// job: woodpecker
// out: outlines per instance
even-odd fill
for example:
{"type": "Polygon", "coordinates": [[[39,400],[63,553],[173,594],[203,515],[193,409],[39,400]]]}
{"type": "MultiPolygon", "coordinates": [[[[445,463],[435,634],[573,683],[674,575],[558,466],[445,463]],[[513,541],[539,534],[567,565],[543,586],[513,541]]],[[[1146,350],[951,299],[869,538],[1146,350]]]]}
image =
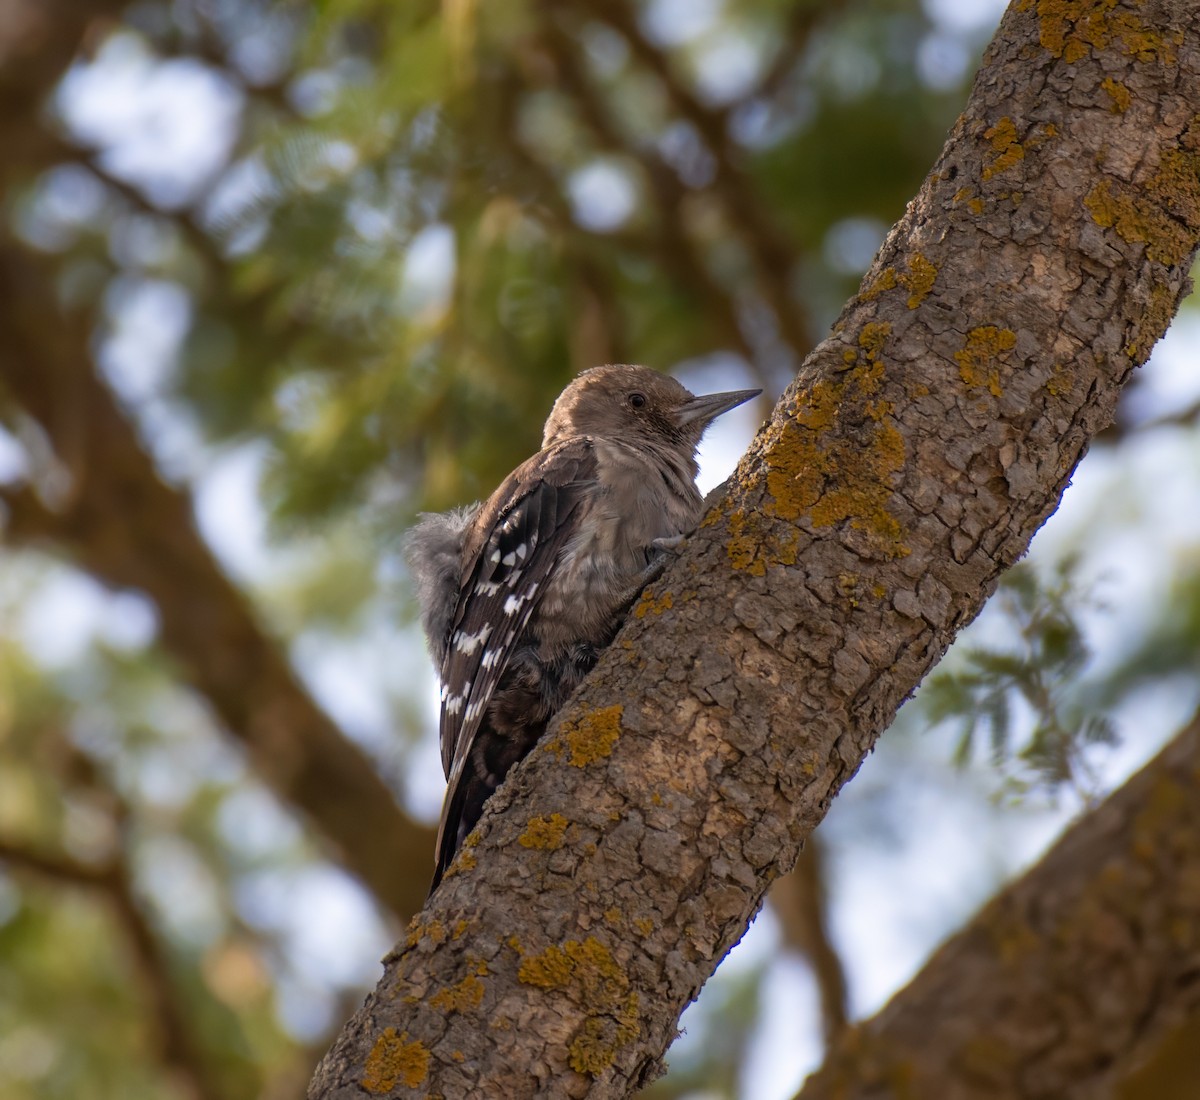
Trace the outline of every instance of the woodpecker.
{"type": "Polygon", "coordinates": [[[582,372],[559,396],[545,424],[541,450],[513,471],[485,502],[442,514],[422,514],[406,548],[429,647],[441,680],[440,746],[447,787],[437,841],[432,892],[509,769],[530,751],[548,723],[617,632],[631,603],[702,517],[703,500],[696,486],[696,449],[706,428],[716,417],[761,393],[758,389],[695,396],[674,379],[641,366],[609,365],[582,372]]]}

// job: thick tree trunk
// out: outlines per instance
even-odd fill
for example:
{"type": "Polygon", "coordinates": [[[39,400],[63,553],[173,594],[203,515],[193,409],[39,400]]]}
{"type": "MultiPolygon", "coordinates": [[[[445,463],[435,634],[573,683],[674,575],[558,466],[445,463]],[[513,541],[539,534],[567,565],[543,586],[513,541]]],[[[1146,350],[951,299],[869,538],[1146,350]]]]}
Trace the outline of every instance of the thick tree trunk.
{"type": "Polygon", "coordinates": [[[851,1032],[830,1054],[824,1067],[807,1082],[796,1100],[894,1100],[914,1096],[935,1096],[942,1100],[1085,1100],[1110,1096],[1189,1018],[1200,1016],[1200,718],[1198,714],[1167,749],[1100,807],[1076,824],[1032,870],[986,905],[965,929],[948,941],[877,1017],[851,1032]]]}
{"type": "Polygon", "coordinates": [[[1090,436],[1110,419],[1120,386],[1166,328],[1184,290],[1200,227],[1200,3],[1179,0],[1073,3],[1021,0],[1009,10],[942,156],[830,337],[812,354],[680,560],[635,610],[625,630],[538,748],[495,797],[451,875],[386,963],[384,978],[318,1069],[309,1096],[623,1096],[656,1070],[681,1011],[747,926],[770,882],[793,863],[799,846],[905,699],[1052,511],[1090,436]]]}

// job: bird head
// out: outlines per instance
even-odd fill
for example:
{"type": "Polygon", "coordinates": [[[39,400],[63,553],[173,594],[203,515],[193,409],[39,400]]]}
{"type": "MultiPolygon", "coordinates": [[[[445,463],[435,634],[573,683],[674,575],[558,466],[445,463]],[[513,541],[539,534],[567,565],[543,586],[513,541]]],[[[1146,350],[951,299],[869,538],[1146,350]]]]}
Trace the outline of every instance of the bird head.
{"type": "Polygon", "coordinates": [[[593,368],[580,374],[559,396],[545,425],[543,448],[568,438],[585,435],[676,447],[692,456],[705,430],[718,416],[762,393],[759,388],[695,396],[675,379],[644,367],[633,365],[610,365],[593,368]]]}

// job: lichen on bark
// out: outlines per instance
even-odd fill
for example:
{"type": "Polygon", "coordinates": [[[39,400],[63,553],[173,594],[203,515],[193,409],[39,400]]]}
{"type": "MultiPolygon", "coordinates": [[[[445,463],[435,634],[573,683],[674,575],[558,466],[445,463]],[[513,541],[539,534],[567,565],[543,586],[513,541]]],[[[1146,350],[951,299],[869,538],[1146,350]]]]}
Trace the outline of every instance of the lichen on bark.
{"type": "MultiPolygon", "coordinates": [[[[828,338],[809,357],[701,526],[660,581],[660,592],[695,593],[659,614],[635,614],[535,750],[492,798],[476,832],[472,874],[449,876],[430,903],[430,920],[472,922],[460,943],[426,938],[392,958],[378,990],[338,1041],[315,1079],[312,1096],[350,1100],[367,1053],[387,1027],[427,1044],[431,1092],[469,1070],[470,1094],[624,1097],[655,1071],[683,1010],[732,944],[893,715],[1053,509],[1091,435],[1110,420],[1120,386],[1162,333],[1181,294],[1200,232],[1192,119],[1200,102],[1200,37],[1194,3],[1024,1],[1009,10],[943,153],[828,338]],[[466,977],[465,956],[487,962],[486,1027],[464,1036],[461,1017],[436,1010],[428,999],[466,977]],[[519,842],[534,816],[569,819],[564,845],[535,859],[519,842]],[[1104,78],[1131,88],[1130,109],[1112,112],[1104,78]]],[[[1004,1043],[973,1048],[976,1063],[1004,1056],[1004,1043]]]]}

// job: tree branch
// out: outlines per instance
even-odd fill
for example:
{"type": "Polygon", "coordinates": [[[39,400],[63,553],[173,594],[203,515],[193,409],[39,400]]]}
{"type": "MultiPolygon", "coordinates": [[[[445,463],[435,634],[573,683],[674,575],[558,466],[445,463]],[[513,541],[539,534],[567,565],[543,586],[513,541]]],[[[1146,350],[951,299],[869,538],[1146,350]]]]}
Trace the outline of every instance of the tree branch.
{"type": "MultiPolygon", "coordinates": [[[[595,0],[577,0],[576,5],[583,13],[610,24],[627,40],[635,57],[657,77],[675,111],[693,126],[713,157],[714,173],[712,188],[753,260],[761,293],[775,315],[784,339],[801,358],[810,350],[814,339],[805,309],[793,291],[794,273],[800,259],[796,248],[755,195],[753,182],[740,166],[739,151],[730,138],[728,112],[708,107],[677,77],[665,52],[649,41],[639,27],[635,15],[624,1],[600,4],[595,0]]],[[[823,9],[797,7],[788,29],[799,37],[795,44],[789,43],[785,54],[803,48],[818,15],[827,17],[838,2],[823,9]]]]}
{"type": "Polygon", "coordinates": [[[122,852],[103,864],[87,864],[63,854],[43,852],[0,836],[0,861],[21,872],[30,873],[62,885],[83,887],[97,894],[109,905],[130,948],[147,1005],[146,1013],[151,1033],[155,1035],[160,1059],[165,1067],[176,1072],[198,1100],[219,1100],[224,1094],[215,1081],[210,1066],[196,1045],[186,1013],[171,978],[169,964],[158,938],[136,898],[130,870],[122,852]]]}
{"type": "Polygon", "coordinates": [[[689,291],[728,336],[752,370],[756,369],[758,358],[752,343],[746,336],[733,299],[710,272],[707,258],[698,244],[688,232],[683,214],[688,193],[670,168],[657,157],[640,154],[630,148],[609,114],[607,106],[581,69],[573,40],[550,15],[542,21],[546,32],[539,41],[554,62],[557,77],[585,125],[592,133],[600,148],[612,153],[631,157],[639,162],[649,189],[648,197],[655,212],[654,226],[645,233],[658,264],[689,291]]]}
{"type": "Polygon", "coordinates": [[[1100,10],[1077,27],[1056,5],[1020,0],[1008,11],[945,150],[830,336],[810,357],[684,553],[641,604],[582,689],[496,795],[450,875],[387,962],[384,978],[322,1063],[309,1090],[312,1098],[437,1094],[622,1097],[656,1072],[682,1009],[745,930],[769,883],[793,864],[799,847],[907,696],[993,589],[1055,505],[1090,436],[1110,419],[1121,385],[1161,335],[1178,305],[1200,234],[1200,3],[1172,0],[1100,10]],[[1106,80],[1130,90],[1129,110],[1113,112],[1106,80]]]}
{"type": "Polygon", "coordinates": [[[792,870],[780,877],[770,892],[769,898],[772,908],[782,927],[785,944],[803,955],[810,965],[819,993],[823,1034],[827,1047],[843,1033],[848,1025],[847,990],[846,974],[840,957],[829,936],[823,846],[819,833],[814,833],[807,841],[792,870]]]}
{"type": "Polygon", "coordinates": [[[1097,809],[1075,824],[1037,865],[993,900],[927,962],[918,975],[877,1017],[852,1030],[802,1088],[797,1100],[899,1100],[900,1096],[935,1095],[944,1100],[1110,1096],[1131,1067],[1140,1064],[1182,1020],[1200,1013],[1200,892],[1200,717],[1199,713],[1163,752],[1097,809]]]}
{"type": "Polygon", "coordinates": [[[73,885],[93,888],[104,886],[111,874],[109,866],[86,863],[72,859],[60,853],[51,853],[35,849],[0,836],[0,861],[12,867],[64,885],[73,885]]]}
{"type": "Polygon", "coordinates": [[[6,538],[19,543],[49,543],[67,550],[82,567],[110,585],[144,591],[159,607],[164,645],[178,662],[186,679],[207,699],[228,731],[243,743],[258,774],[285,802],[299,810],[382,902],[403,918],[421,906],[427,880],[432,831],[407,819],[365,755],[340,732],[305,692],[275,643],[263,634],[244,598],[227,579],[197,531],[188,495],[163,483],[107,389],[93,376],[88,359],[89,324],[80,316],[51,317],[55,295],[39,263],[18,246],[0,244],[0,374],[10,394],[41,424],[73,478],[68,498],[52,509],[29,491],[6,491],[6,538]]]}
{"type": "Polygon", "coordinates": [[[0,191],[7,194],[14,183],[55,160],[60,141],[49,128],[33,124],[43,109],[46,97],[87,36],[102,27],[126,6],[126,0],[13,0],[7,5],[0,29],[0,127],[4,130],[5,152],[0,167],[0,191]]]}
{"type": "MultiPolygon", "coordinates": [[[[382,902],[403,918],[421,906],[428,877],[433,831],[407,820],[366,756],[342,734],[304,691],[275,642],[263,634],[245,600],[224,575],[196,529],[188,495],[165,484],[90,364],[90,318],[60,313],[53,283],[40,260],[0,231],[0,384],[45,430],[56,453],[73,477],[68,496],[50,508],[30,490],[5,490],[5,538],[18,541],[46,541],[69,550],[82,565],[106,583],[145,591],[159,606],[163,640],[192,684],[206,697],[228,730],[242,741],[262,779],[285,801],[299,810],[382,902]]],[[[0,37],[12,56],[0,68],[0,142],[6,151],[1,179],[25,179],[61,154],[61,139],[42,126],[41,106],[91,26],[117,14],[124,5],[100,0],[50,0],[28,8],[11,42],[0,37]]]]}

